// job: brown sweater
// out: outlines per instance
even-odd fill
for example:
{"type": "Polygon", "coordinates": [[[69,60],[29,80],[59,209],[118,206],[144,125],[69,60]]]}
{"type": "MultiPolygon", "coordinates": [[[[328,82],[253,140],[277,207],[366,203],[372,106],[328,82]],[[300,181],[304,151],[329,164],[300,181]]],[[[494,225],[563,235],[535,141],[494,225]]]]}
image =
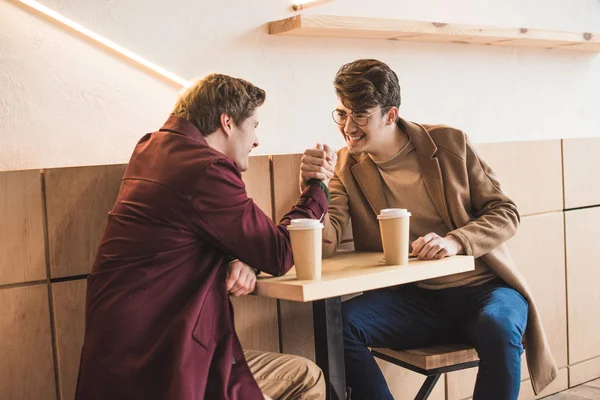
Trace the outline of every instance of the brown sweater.
{"type": "MultiPolygon", "coordinates": [[[[432,231],[443,238],[451,231],[436,209],[428,193],[421,175],[421,171],[415,147],[410,138],[408,143],[394,156],[388,160],[381,162],[374,161],[380,173],[384,194],[389,208],[406,208],[412,215],[410,222],[410,243],[432,231]]],[[[418,282],[417,286],[427,289],[442,289],[463,286],[476,286],[497,277],[481,259],[475,259],[475,270],[463,273],[450,275],[418,282]]]]}

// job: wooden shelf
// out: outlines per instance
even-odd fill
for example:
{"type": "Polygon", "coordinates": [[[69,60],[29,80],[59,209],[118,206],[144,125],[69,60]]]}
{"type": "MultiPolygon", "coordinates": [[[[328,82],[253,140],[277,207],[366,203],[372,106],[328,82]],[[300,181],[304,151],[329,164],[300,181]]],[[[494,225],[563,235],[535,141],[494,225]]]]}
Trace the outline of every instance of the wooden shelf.
{"type": "Polygon", "coordinates": [[[377,39],[408,41],[474,44],[498,46],[525,46],[551,49],[555,48],[594,52],[600,52],[600,33],[581,32],[581,33],[519,28],[504,28],[468,25],[388,19],[318,15],[298,15],[282,20],[269,22],[269,34],[276,35],[377,39]]]}

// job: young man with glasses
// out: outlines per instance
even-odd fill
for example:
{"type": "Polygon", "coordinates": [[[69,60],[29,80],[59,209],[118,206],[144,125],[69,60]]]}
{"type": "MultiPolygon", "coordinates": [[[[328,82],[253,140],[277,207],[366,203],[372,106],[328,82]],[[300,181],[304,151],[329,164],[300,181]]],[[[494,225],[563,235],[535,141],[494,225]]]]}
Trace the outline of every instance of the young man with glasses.
{"type": "Polygon", "coordinates": [[[328,146],[305,151],[301,166],[301,183],[313,178],[327,179],[327,173],[333,170],[334,174],[329,183],[331,201],[325,221],[323,252],[325,257],[332,255],[340,244],[345,226],[351,221],[355,249],[359,251],[383,251],[377,216],[383,208],[407,208],[412,214],[410,232],[412,252],[425,261],[466,253],[475,257],[475,270],[407,285],[367,293],[343,303],[344,342],[347,380],[352,388],[353,400],[392,399],[384,378],[368,347],[404,349],[451,343],[470,343],[475,347],[481,360],[473,397],[477,400],[517,400],[520,385],[522,342],[526,344],[529,370],[534,390],[538,393],[556,377],[557,368],[546,341],[536,307],[527,286],[510,257],[504,243],[515,234],[520,220],[516,206],[502,191],[494,172],[478,155],[463,132],[445,125],[422,125],[404,120],[398,116],[400,88],[396,74],[385,64],[376,60],[359,60],[340,67],[333,84],[339,101],[332,117],[346,141],[346,147],[337,153],[337,164],[326,161],[333,158],[328,146]]]}

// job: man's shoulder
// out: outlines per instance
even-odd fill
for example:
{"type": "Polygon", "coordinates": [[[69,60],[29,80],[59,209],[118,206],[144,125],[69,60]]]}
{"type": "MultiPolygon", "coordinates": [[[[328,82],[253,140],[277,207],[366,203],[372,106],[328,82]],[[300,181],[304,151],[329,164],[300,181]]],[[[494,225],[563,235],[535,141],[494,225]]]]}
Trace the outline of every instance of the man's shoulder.
{"type": "Polygon", "coordinates": [[[468,143],[468,138],[464,131],[445,124],[423,124],[422,126],[427,132],[440,151],[449,153],[464,160],[466,156],[466,150],[468,143]]]}

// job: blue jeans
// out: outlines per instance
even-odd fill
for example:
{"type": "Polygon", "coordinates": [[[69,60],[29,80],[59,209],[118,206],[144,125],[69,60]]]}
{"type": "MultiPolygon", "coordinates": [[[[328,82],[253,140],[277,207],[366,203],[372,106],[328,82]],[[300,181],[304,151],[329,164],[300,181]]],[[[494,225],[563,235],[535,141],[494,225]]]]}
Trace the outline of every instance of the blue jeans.
{"type": "Polygon", "coordinates": [[[474,346],[480,358],[479,370],[473,396],[474,400],[517,400],[520,386],[521,356],[523,352],[522,339],[527,324],[528,304],[520,294],[498,278],[479,286],[454,288],[439,290],[428,290],[409,285],[370,292],[343,303],[344,345],[347,383],[352,387],[352,400],[384,400],[393,399],[385,380],[368,347],[383,347],[397,349],[418,348],[437,344],[468,343],[474,346]]]}

